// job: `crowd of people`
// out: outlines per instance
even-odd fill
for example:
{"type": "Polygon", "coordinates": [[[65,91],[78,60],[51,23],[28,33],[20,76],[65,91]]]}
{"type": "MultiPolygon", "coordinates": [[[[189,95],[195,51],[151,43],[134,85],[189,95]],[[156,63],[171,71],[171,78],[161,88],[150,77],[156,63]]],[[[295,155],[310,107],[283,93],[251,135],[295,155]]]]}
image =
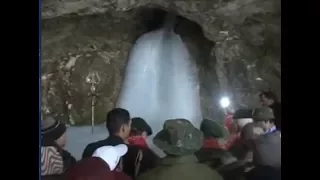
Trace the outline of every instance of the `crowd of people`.
{"type": "Polygon", "coordinates": [[[139,117],[131,118],[129,111],[121,108],[115,108],[107,113],[106,122],[106,127],[110,135],[105,139],[86,145],[82,155],[82,159],[78,161],[68,152],[64,148],[66,144],[66,125],[51,117],[48,117],[42,121],[41,164],[41,175],[43,180],[180,180],[223,180],[281,180],[281,105],[276,100],[274,95],[270,92],[264,92],[259,95],[263,106],[252,110],[239,110],[234,113],[227,115],[224,124],[208,119],[203,120],[200,129],[196,128],[189,120],[180,118],[166,120],[161,131],[155,134],[153,141],[154,145],[161,149],[167,155],[161,158],[148,147],[147,138],[153,134],[152,128],[144,119],[139,117]]]}

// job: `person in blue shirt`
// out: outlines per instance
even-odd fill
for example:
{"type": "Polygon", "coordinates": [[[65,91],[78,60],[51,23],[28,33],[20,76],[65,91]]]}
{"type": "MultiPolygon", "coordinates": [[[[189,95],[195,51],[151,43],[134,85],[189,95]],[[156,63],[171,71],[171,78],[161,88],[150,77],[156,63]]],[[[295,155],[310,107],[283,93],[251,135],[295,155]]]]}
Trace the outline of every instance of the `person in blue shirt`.
{"type": "Polygon", "coordinates": [[[281,180],[281,133],[276,127],[274,121],[274,117],[273,110],[267,106],[262,108],[258,108],[253,111],[253,117],[254,125],[261,128],[265,131],[255,139],[254,138],[252,146],[253,152],[253,162],[254,168],[247,173],[246,180],[281,180]]]}

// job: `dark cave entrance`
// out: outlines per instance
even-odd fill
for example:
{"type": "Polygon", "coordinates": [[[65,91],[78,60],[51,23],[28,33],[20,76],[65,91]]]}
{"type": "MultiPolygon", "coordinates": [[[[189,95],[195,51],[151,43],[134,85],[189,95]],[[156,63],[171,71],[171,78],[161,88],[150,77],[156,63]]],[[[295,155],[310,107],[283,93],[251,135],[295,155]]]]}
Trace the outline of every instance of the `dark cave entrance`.
{"type": "Polygon", "coordinates": [[[137,9],[137,13],[135,19],[140,20],[140,25],[139,29],[142,28],[142,34],[139,34],[137,38],[143,34],[160,28],[165,24],[166,16],[170,13],[176,15],[176,19],[174,27],[174,32],[180,35],[183,40],[188,47],[190,53],[196,56],[202,56],[200,57],[194,57],[199,65],[205,68],[209,67],[210,52],[215,43],[209,40],[204,36],[203,31],[200,25],[186,18],[179,15],[172,11],[159,8],[151,7],[153,8],[147,7],[142,7],[137,9]],[[198,53],[194,53],[191,51],[196,51],[196,49],[201,48],[197,51],[202,51],[198,53]],[[193,47],[190,46],[192,43],[193,47]]]}

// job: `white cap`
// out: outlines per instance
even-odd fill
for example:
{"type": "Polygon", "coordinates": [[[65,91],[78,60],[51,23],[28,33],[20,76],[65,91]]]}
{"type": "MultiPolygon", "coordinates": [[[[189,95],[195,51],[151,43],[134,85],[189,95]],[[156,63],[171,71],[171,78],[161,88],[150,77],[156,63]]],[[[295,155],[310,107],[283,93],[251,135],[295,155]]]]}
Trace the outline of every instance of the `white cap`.
{"type": "Polygon", "coordinates": [[[119,162],[121,157],[127,153],[128,149],[128,147],[124,144],[119,144],[121,145],[113,146],[104,146],[99,148],[93,153],[92,157],[98,157],[105,161],[109,166],[110,170],[112,171],[115,169],[119,162]]]}

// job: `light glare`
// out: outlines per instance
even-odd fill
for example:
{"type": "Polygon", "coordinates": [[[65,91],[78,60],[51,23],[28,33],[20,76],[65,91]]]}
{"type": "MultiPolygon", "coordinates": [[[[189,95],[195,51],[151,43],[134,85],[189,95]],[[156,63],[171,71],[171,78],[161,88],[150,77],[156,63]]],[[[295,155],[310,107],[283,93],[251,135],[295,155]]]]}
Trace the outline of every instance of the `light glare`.
{"type": "Polygon", "coordinates": [[[230,101],[228,97],[223,97],[222,99],[221,97],[220,104],[222,108],[226,108],[230,105],[230,101]]]}

